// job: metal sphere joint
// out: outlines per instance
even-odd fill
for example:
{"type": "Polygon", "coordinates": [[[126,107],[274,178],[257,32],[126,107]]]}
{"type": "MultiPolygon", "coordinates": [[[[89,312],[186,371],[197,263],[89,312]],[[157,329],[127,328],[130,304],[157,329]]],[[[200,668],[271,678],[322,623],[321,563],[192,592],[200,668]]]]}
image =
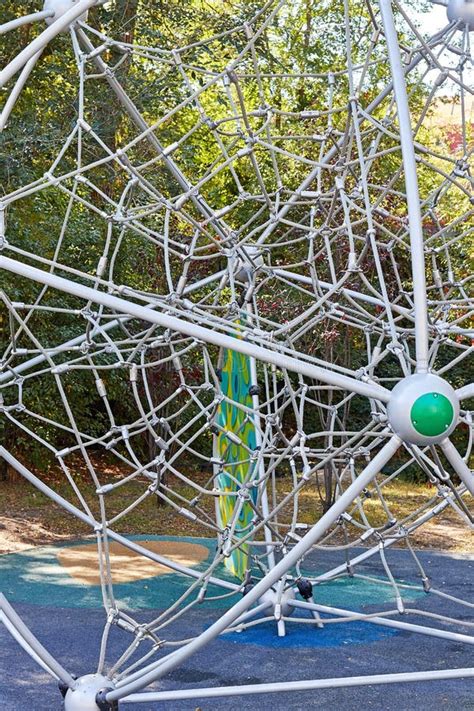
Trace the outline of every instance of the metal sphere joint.
{"type": "Polygon", "coordinates": [[[470,31],[474,31],[474,4],[473,0],[449,0],[447,6],[447,15],[450,22],[462,20],[467,26],[470,31]]]}
{"type": "Polygon", "coordinates": [[[100,707],[96,704],[96,697],[98,693],[106,688],[113,689],[113,683],[101,674],[90,674],[79,678],[76,683],[73,689],[69,689],[65,695],[64,706],[65,711],[100,711],[100,707]]]}
{"type": "MultiPolygon", "coordinates": [[[[45,0],[43,8],[44,11],[49,11],[55,14],[45,20],[47,25],[51,25],[58,19],[76,5],[79,0],[45,0]]],[[[85,21],[87,18],[87,11],[78,18],[78,20],[85,21]]]]}
{"type": "Polygon", "coordinates": [[[453,431],[457,423],[459,412],[459,402],[453,389],[447,381],[433,374],[421,373],[406,377],[394,387],[387,409],[388,420],[392,429],[403,441],[414,444],[427,445],[439,443],[453,431]]]}
{"type": "Polygon", "coordinates": [[[273,588],[269,588],[258,600],[258,605],[266,603],[268,607],[275,611],[278,604],[281,606],[281,614],[286,617],[290,616],[293,613],[294,609],[288,602],[295,599],[295,594],[293,589],[289,588],[279,595],[273,588]]]}

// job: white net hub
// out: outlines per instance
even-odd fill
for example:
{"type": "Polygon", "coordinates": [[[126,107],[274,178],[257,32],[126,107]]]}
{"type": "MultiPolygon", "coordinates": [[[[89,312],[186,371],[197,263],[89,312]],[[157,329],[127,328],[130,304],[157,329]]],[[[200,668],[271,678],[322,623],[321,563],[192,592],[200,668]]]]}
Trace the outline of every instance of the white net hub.
{"type": "Polygon", "coordinates": [[[99,707],[96,703],[97,694],[105,689],[112,689],[111,680],[99,674],[90,674],[82,677],[77,680],[74,689],[70,689],[66,692],[64,704],[65,711],[99,711],[99,707]]]}
{"type": "MultiPolygon", "coordinates": [[[[81,0],[44,0],[43,11],[51,13],[51,16],[45,20],[47,25],[51,25],[75,6],[81,0]]],[[[78,19],[83,21],[87,21],[87,11],[80,15],[78,19]]],[[[64,31],[68,31],[67,27],[64,31]]]]}
{"type": "Polygon", "coordinates": [[[447,7],[447,15],[449,20],[455,22],[460,21],[466,24],[470,31],[474,31],[474,3],[470,0],[448,0],[447,7]]]}
{"type": "Polygon", "coordinates": [[[405,442],[420,445],[425,445],[439,444],[454,431],[458,420],[460,405],[459,400],[452,386],[445,380],[435,375],[422,373],[409,376],[398,383],[393,389],[387,411],[387,416],[391,427],[401,438],[405,442]]]}

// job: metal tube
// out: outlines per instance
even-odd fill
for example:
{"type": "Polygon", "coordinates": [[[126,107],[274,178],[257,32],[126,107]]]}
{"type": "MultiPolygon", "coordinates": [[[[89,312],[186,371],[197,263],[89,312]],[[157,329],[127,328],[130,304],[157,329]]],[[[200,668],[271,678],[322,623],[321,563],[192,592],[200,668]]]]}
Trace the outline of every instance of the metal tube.
{"type": "Polygon", "coordinates": [[[456,394],[458,398],[460,401],[474,397],[474,383],[470,383],[456,390],[456,394]]]}
{"type": "MultiPolygon", "coordinates": [[[[40,491],[51,499],[56,503],[91,527],[95,530],[101,525],[98,522],[79,509],[55,492],[34,475],[2,446],[0,444],[0,457],[2,457],[19,473],[31,483],[40,491]]],[[[202,573],[179,564],[167,558],[146,549],[134,542],[109,529],[108,530],[108,536],[129,549],[147,557],[152,560],[177,572],[197,579],[202,577],[202,573]]],[[[238,590],[239,586],[233,583],[213,577],[208,577],[209,582],[231,591],[238,590]]]]}
{"type": "Polygon", "coordinates": [[[76,21],[82,14],[103,0],[81,0],[55,21],[37,37],[10,62],[0,73],[0,87],[3,87],[33,56],[41,50],[43,50],[48,43],[64,30],[76,21]]]}
{"type": "Polygon", "coordinates": [[[303,361],[298,358],[288,356],[261,346],[217,332],[179,318],[156,312],[151,309],[74,282],[6,257],[0,257],[0,267],[17,274],[89,301],[100,304],[116,311],[127,313],[135,317],[161,326],[211,344],[237,351],[260,360],[321,381],[327,384],[385,402],[390,400],[390,391],[375,383],[366,383],[303,361]]]}
{"type": "Polygon", "coordinates": [[[54,16],[54,11],[42,11],[30,14],[12,20],[1,25],[0,26],[0,35],[5,34],[24,25],[43,20],[48,18],[54,16]]]}
{"type": "MultiPolygon", "coordinates": [[[[108,332],[122,323],[128,322],[131,318],[129,315],[108,321],[101,327],[94,327],[89,334],[83,333],[76,337],[65,342],[56,348],[56,352],[63,351],[75,346],[80,345],[85,341],[87,337],[91,339],[97,334],[101,332],[108,332]]],[[[0,383],[13,379],[16,375],[26,371],[46,361],[46,355],[40,354],[0,374],[0,383]]],[[[209,283],[218,279],[222,276],[223,272],[218,272],[210,277],[206,277],[185,287],[182,294],[185,295],[206,285],[209,283]]],[[[149,308],[156,308],[155,305],[150,303],[149,308]]]]}
{"type": "Polygon", "coordinates": [[[32,71],[40,57],[44,49],[41,49],[26,63],[15,85],[10,93],[3,109],[0,115],[0,133],[4,129],[12,111],[20,94],[32,71]]]}
{"type": "Polygon", "coordinates": [[[428,371],[429,344],[428,331],[426,280],[423,232],[417,174],[416,162],[411,125],[411,120],[405,81],[405,73],[402,65],[397,37],[391,5],[391,0],[380,0],[380,5],[393,81],[393,88],[397,106],[406,191],[411,251],[416,347],[417,372],[423,373],[428,371]]]}
{"type": "Polygon", "coordinates": [[[333,678],[314,680],[291,681],[211,688],[183,690],[175,690],[132,694],[122,699],[122,703],[139,703],[167,701],[175,701],[188,699],[209,698],[258,694],[304,691],[383,684],[437,681],[452,679],[462,679],[474,677],[474,668],[461,668],[430,671],[409,672],[341,678],[333,678]]]}
{"type": "MultiPolygon", "coordinates": [[[[17,631],[24,641],[44,663],[51,671],[55,675],[70,687],[74,686],[74,679],[52,656],[41,644],[21,619],[2,593],[0,593],[0,610],[8,619],[11,624],[17,631]]],[[[24,644],[21,645],[28,651],[24,644]]],[[[20,640],[15,635],[18,642],[20,640]]]]}
{"type": "Polygon", "coordinates": [[[53,671],[33,649],[22,636],[13,624],[1,609],[1,600],[0,603],[0,622],[3,623],[9,633],[24,650],[41,668],[56,679],[60,679],[53,671]]]}
{"type": "Polygon", "coordinates": [[[294,566],[340,516],[352,502],[369,484],[396,452],[402,441],[395,435],[389,440],[352,484],[341,495],[334,503],[329,511],[324,514],[313,526],[303,538],[285,555],[265,577],[261,580],[239,601],[218,620],[209,627],[195,640],[183,647],[168,660],[164,660],[159,669],[145,673],[139,678],[130,683],[126,683],[119,689],[114,690],[107,694],[107,701],[118,700],[133,692],[137,691],[164,675],[177,666],[221,633],[227,628],[253,604],[257,602],[263,594],[294,566]]]}
{"type": "MultiPolygon", "coordinates": [[[[361,621],[373,624],[402,630],[425,635],[473,645],[474,643],[474,637],[466,635],[433,628],[383,617],[374,616],[361,621]]],[[[291,606],[309,610],[313,609],[318,611],[343,617],[351,617],[360,615],[360,613],[353,611],[326,606],[315,603],[308,603],[296,600],[288,601],[291,606]]]]}
{"type": "Polygon", "coordinates": [[[461,456],[456,448],[449,439],[445,439],[440,445],[443,452],[456,473],[464,484],[469,492],[474,496],[474,474],[467,464],[461,456]]]}
{"type": "MultiPolygon", "coordinates": [[[[255,437],[256,449],[260,449],[262,443],[261,430],[261,420],[259,408],[259,395],[255,393],[252,397],[254,410],[255,437]]],[[[264,537],[268,545],[266,549],[267,555],[268,567],[271,568],[275,565],[275,558],[273,546],[273,539],[271,530],[266,524],[264,527],[264,537]]],[[[265,480],[261,486],[261,504],[262,514],[265,520],[269,520],[270,516],[270,512],[268,498],[267,484],[265,480]]],[[[258,380],[256,362],[255,358],[249,358],[251,381],[251,385],[258,385],[258,380]]],[[[262,479],[265,475],[265,469],[263,459],[260,459],[258,476],[262,479]]],[[[247,308],[251,320],[253,314],[250,302],[247,308]]]]}

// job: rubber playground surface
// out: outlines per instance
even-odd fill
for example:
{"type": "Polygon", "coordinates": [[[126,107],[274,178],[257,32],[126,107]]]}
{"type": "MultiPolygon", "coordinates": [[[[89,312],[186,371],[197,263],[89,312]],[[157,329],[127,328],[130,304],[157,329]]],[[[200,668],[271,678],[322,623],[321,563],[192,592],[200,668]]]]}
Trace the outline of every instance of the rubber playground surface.
{"type": "MultiPolygon", "coordinates": [[[[474,666],[474,649],[470,645],[382,627],[361,621],[315,628],[311,625],[287,625],[287,637],[278,639],[273,622],[255,626],[243,632],[221,636],[155,685],[155,689],[176,689],[330,677],[403,672],[474,666]]],[[[75,676],[94,672],[105,618],[96,569],[95,546],[91,540],[68,544],[39,547],[19,553],[0,556],[0,589],[45,647],[75,676]]],[[[303,709],[401,711],[474,710],[474,684],[470,679],[260,695],[162,703],[152,705],[121,705],[139,711],[196,711],[226,711],[240,708],[279,711],[303,709]]],[[[0,625],[0,710],[5,711],[60,711],[63,703],[55,681],[40,669],[0,625]]],[[[144,622],[156,615],[186,584],[182,577],[117,547],[112,552],[118,605],[131,611],[134,617],[144,622]]],[[[317,587],[317,599],[321,604],[367,611],[394,608],[392,587],[359,579],[344,578],[317,587]]],[[[437,589],[474,603],[474,555],[448,555],[426,551],[418,555],[437,589]]],[[[214,540],[154,536],[137,536],[141,543],[189,567],[203,568],[214,547],[214,540]]],[[[204,630],[230,604],[228,599],[202,604],[174,625],[173,634],[185,638],[204,630]]],[[[414,589],[405,598],[410,603],[423,602],[423,608],[474,623],[474,610],[414,589]]],[[[406,550],[392,549],[386,552],[400,582],[418,582],[412,559],[406,550]]],[[[314,573],[342,561],[334,552],[317,552],[305,561],[305,572],[314,573]]],[[[132,638],[119,630],[112,631],[107,659],[115,661],[132,638]]],[[[363,574],[385,579],[379,563],[375,558],[364,563],[363,574]]],[[[409,616],[407,621],[427,624],[426,619],[409,616]]],[[[472,635],[472,629],[467,623],[461,631],[472,635]]]]}

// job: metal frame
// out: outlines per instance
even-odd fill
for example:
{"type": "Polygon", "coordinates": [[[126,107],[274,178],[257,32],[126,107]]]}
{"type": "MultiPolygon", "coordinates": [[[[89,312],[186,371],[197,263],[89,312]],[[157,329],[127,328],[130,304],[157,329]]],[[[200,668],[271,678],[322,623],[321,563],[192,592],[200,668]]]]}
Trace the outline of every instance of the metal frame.
{"type": "MultiPolygon", "coordinates": [[[[87,62],[92,62],[140,133],[136,139],[113,154],[103,143],[105,157],[99,163],[114,164],[127,173],[129,182],[119,203],[109,202],[117,223],[159,243],[163,249],[166,274],[173,300],[141,294],[104,276],[106,257],[93,277],[60,263],[57,254],[52,262],[7,243],[4,220],[0,236],[2,248],[13,256],[0,256],[0,269],[43,285],[42,293],[31,309],[38,308],[47,287],[86,301],[90,330],[50,350],[39,347],[27,360],[0,373],[0,386],[21,386],[23,377],[34,377],[38,365],[52,372],[60,389],[61,366],[55,367],[55,356],[84,346],[97,334],[113,345],[113,332],[135,318],[187,338],[195,346],[215,346],[248,355],[254,382],[261,366],[268,382],[275,368],[298,375],[298,397],[307,397],[304,377],[348,398],[357,394],[368,398],[380,426],[366,452],[368,461],[356,476],[353,460],[344,467],[347,485],[339,485],[334,504],[302,537],[291,523],[292,545],[280,545],[274,535],[277,510],[267,493],[270,478],[260,455],[256,484],[261,490],[261,517],[254,530],[262,530],[267,569],[259,581],[203,633],[165,656],[119,678],[104,697],[104,703],[132,703],[201,698],[473,677],[474,669],[416,672],[164,692],[141,692],[228,629],[243,628],[259,613],[274,618],[282,635],[287,620],[282,609],[287,577],[310,550],[325,542],[329,530],[337,521],[352,520],[354,508],[364,517],[360,496],[372,484],[383,503],[378,476],[399,449],[406,449],[436,483],[443,501],[430,504],[402,529],[405,537],[450,505],[471,526],[473,521],[465,502],[466,491],[474,495],[474,478],[466,460],[446,437],[436,442],[462,483],[456,487],[438,457],[397,436],[387,424],[385,409],[391,398],[390,388],[378,382],[374,373],[378,360],[391,348],[408,378],[409,353],[404,355],[397,320],[404,319],[413,325],[402,334],[414,336],[417,374],[429,373],[440,340],[448,335],[471,336],[472,328],[446,322],[442,329],[429,319],[422,208],[416,166],[429,152],[421,152],[410,114],[406,78],[428,56],[434,67],[441,67],[436,51],[442,51],[460,24],[452,23],[428,42],[416,36],[422,45],[406,65],[402,64],[391,0],[379,2],[392,79],[366,109],[360,107],[354,82],[355,71],[366,71],[368,66],[353,68],[348,2],[345,6],[350,111],[360,173],[367,226],[367,242],[360,253],[372,250],[379,284],[360,291],[348,286],[350,275],[361,271],[349,214],[355,203],[338,177],[335,192],[339,196],[350,245],[347,268],[339,280],[332,264],[332,237],[325,236],[325,253],[332,265],[331,282],[318,278],[314,246],[309,276],[298,272],[299,264],[275,268],[254,256],[270,248],[276,228],[301,229],[312,242],[314,210],[310,209],[308,222],[294,223],[291,210],[296,205],[321,198],[321,169],[347,148],[347,135],[330,144],[322,138],[319,160],[306,160],[311,169],[289,197],[269,196],[252,144],[232,155],[211,125],[227,168],[239,157],[249,159],[262,192],[262,203],[274,200],[270,218],[261,230],[247,224],[250,236],[236,235],[223,217],[233,209],[215,210],[204,197],[202,187],[223,168],[219,167],[196,183],[186,176],[174,155],[176,146],[163,146],[156,135],[162,119],[149,126],[91,40],[99,34],[77,19],[102,0],[80,0],[31,42],[0,73],[0,88],[21,72],[0,115],[0,131],[5,128],[21,92],[46,46],[61,32],[70,30],[83,93],[87,62]],[[368,172],[384,135],[396,136],[392,120],[384,127],[374,113],[393,94],[387,115],[396,105],[407,210],[413,284],[413,309],[388,297],[374,226],[378,217],[369,195],[368,172]],[[294,347],[303,326],[329,307],[328,314],[335,321],[347,319],[354,327],[367,332],[366,307],[383,310],[386,322],[375,316],[369,323],[382,344],[386,333],[390,333],[390,348],[377,345],[365,369],[355,372],[317,359],[294,347]],[[173,242],[169,222],[174,213],[214,242],[229,245],[229,268],[189,284],[185,272],[175,290],[170,269],[170,254],[179,254],[180,245],[173,242]],[[261,319],[253,291],[259,288],[256,277],[277,279],[314,298],[313,305],[284,325],[261,319]],[[253,276],[245,287],[245,309],[252,323],[239,339],[232,321],[206,309],[204,300],[194,304],[185,299],[206,285],[215,290],[230,289],[236,302],[237,264],[245,265],[253,276]],[[164,198],[129,159],[128,151],[140,141],[146,141],[181,189],[179,198],[164,198]],[[164,235],[151,234],[141,217],[128,217],[123,209],[129,192],[137,184],[166,211],[164,235]],[[380,134],[368,153],[364,155],[362,121],[367,119],[380,134]],[[89,315],[92,304],[116,314],[104,324],[89,315]],[[263,595],[275,587],[275,604],[265,603],[263,595]],[[342,312],[334,299],[341,295],[348,301],[342,312]],[[200,217],[200,223],[187,210],[187,202],[200,217]],[[276,561],[277,544],[285,553],[276,561]],[[69,277],[55,275],[56,269],[69,277]]],[[[105,547],[103,584],[109,615],[113,609],[107,543],[109,537],[191,579],[195,585],[211,583],[230,593],[241,592],[244,584],[231,583],[211,574],[225,556],[216,557],[210,572],[200,573],[153,553],[115,533],[103,510],[99,520],[55,493],[2,446],[0,454],[18,472],[59,505],[94,528],[100,550],[105,547]]],[[[210,74],[203,88],[194,89],[178,52],[168,54],[191,97],[203,114],[199,95],[222,82],[232,113],[230,120],[251,133],[237,73],[242,56],[251,55],[260,91],[263,82],[254,51],[255,41],[285,3],[267,3],[260,14],[268,12],[260,29],[245,25],[246,46],[223,72],[210,74]]],[[[287,605],[307,610],[317,628],[325,623],[319,614],[376,624],[474,645],[474,636],[393,619],[320,605],[312,600],[290,600],[287,605]]],[[[67,179],[86,182],[90,166],[80,164],[67,175],[55,176],[61,156],[78,136],[94,133],[81,108],[78,123],[46,177],[3,198],[0,214],[15,201],[49,188],[59,189],[90,210],[93,206],[67,187],[67,179]]],[[[27,629],[4,596],[0,594],[0,619],[17,640],[45,670],[73,690],[76,682],[27,629]]],[[[272,399],[255,396],[252,410],[260,450],[268,446],[267,432],[279,415],[262,415],[272,399]]],[[[400,540],[400,536],[388,534],[381,547],[376,544],[346,564],[354,567],[378,553],[396,595],[399,614],[406,612],[382,550],[400,540]]],[[[291,492],[296,498],[306,482],[326,464],[324,456],[312,467],[306,454],[306,433],[299,431],[292,446],[305,462],[304,473],[291,492]]],[[[269,150],[278,179],[278,152],[293,160],[300,156],[274,144],[269,129],[260,131],[254,143],[269,150]]],[[[51,18],[51,12],[41,12],[0,25],[0,36],[25,24],[51,18]]],[[[5,301],[13,318],[35,343],[27,321],[17,314],[26,306],[5,301]]],[[[129,463],[152,481],[150,492],[156,493],[156,480],[151,470],[137,461],[132,448],[129,463]]],[[[467,383],[454,393],[460,402],[474,396],[474,385],[467,383]]],[[[338,566],[311,582],[315,585],[342,574],[344,566],[338,566]]],[[[79,441],[78,450],[87,459],[86,446],[75,426],[70,427],[79,441]]],[[[333,74],[329,78],[329,117],[339,109],[332,106],[333,74]]],[[[160,58],[160,49],[138,48],[145,57],[160,58]]],[[[128,364],[132,384],[136,391],[137,368],[128,364]]],[[[359,541],[370,540],[374,530],[367,525],[359,541]]],[[[149,427],[148,415],[142,409],[142,426],[149,427]]],[[[96,480],[100,497],[108,493],[96,480]]],[[[192,517],[193,513],[183,507],[177,512],[192,517]]],[[[102,381],[96,378],[98,390],[105,393],[102,381]]],[[[212,496],[223,496],[226,492],[213,490],[212,496]]],[[[295,393],[290,392],[289,401],[296,404],[295,393]]],[[[67,453],[56,453],[62,463],[67,453]]],[[[434,614],[441,623],[449,620],[434,614]]],[[[471,422],[463,410],[462,420],[471,422]]],[[[467,297],[455,303],[468,304],[467,297]]]]}

